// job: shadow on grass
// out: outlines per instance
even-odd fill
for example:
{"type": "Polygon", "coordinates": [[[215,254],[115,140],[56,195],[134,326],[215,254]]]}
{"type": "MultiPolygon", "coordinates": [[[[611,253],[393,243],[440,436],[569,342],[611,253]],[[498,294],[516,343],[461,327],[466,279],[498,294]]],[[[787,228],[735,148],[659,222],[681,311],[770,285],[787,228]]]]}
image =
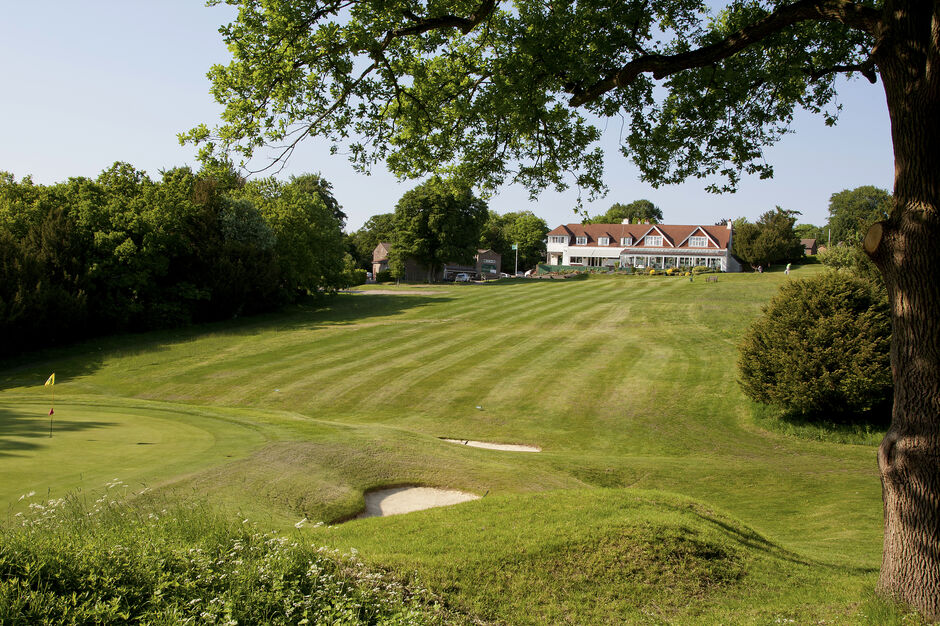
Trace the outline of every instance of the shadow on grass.
{"type": "MultiPolygon", "coordinates": [[[[50,421],[48,416],[44,417],[40,415],[26,415],[12,412],[7,409],[0,408],[0,458],[12,456],[22,453],[36,450],[43,447],[43,442],[50,440],[50,421]]],[[[84,431],[112,426],[113,422],[93,421],[82,421],[76,422],[54,420],[52,424],[52,437],[58,434],[84,431]]]]}
{"type": "Polygon", "coordinates": [[[342,293],[331,297],[312,298],[300,304],[287,307],[281,311],[172,329],[114,335],[87,340],[65,347],[48,348],[0,360],[0,391],[17,387],[41,386],[52,372],[56,372],[56,384],[62,384],[69,379],[92,374],[108,359],[162,351],[175,344],[195,341],[206,336],[249,336],[271,331],[286,332],[301,330],[312,330],[326,326],[357,324],[375,318],[394,316],[433,303],[447,302],[452,299],[445,296],[371,294],[367,292],[360,294],[342,293]]]}
{"type": "Polygon", "coordinates": [[[810,416],[776,407],[752,403],[752,413],[754,421],[758,426],[772,432],[803,439],[833,443],[863,445],[879,445],[890,424],[890,406],[876,410],[847,417],[843,416],[837,421],[816,416],[810,416]]]}

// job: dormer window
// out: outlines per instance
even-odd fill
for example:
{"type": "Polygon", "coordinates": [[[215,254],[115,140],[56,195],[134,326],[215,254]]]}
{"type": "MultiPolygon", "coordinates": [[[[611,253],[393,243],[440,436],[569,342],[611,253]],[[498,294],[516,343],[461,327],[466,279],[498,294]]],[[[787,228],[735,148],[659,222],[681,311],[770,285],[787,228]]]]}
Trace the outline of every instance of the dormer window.
{"type": "Polygon", "coordinates": [[[646,235],[644,239],[644,246],[661,247],[663,244],[663,236],[646,235]]]}
{"type": "Polygon", "coordinates": [[[587,245],[587,237],[585,236],[580,236],[576,237],[576,245],[587,245]]]}
{"type": "Polygon", "coordinates": [[[707,238],[703,236],[694,236],[689,238],[689,247],[697,247],[702,248],[707,247],[707,238]]]}
{"type": "Polygon", "coordinates": [[[622,237],[620,240],[620,245],[624,247],[633,245],[633,241],[632,236],[628,237],[622,237]]]}
{"type": "Polygon", "coordinates": [[[568,243],[568,236],[560,236],[556,235],[554,236],[549,236],[548,239],[549,243],[566,244],[568,243]]]}
{"type": "Polygon", "coordinates": [[[610,244],[610,238],[608,237],[600,237],[598,240],[598,245],[605,246],[611,245],[610,244]]]}

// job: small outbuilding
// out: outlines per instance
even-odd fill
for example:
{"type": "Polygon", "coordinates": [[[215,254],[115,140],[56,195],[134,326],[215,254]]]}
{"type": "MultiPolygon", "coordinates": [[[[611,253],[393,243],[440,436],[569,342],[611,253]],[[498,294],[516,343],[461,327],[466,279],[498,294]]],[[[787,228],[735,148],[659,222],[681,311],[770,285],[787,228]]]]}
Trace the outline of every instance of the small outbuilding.
{"type": "Polygon", "coordinates": [[[373,251],[372,260],[372,267],[373,277],[377,276],[380,272],[388,270],[389,252],[391,248],[391,243],[385,242],[380,242],[373,251]]]}
{"type": "MultiPolygon", "coordinates": [[[[501,271],[501,255],[490,249],[479,250],[474,257],[473,264],[446,263],[441,270],[431,275],[426,268],[410,258],[404,260],[404,274],[401,278],[406,281],[419,282],[429,280],[452,280],[458,273],[465,273],[476,279],[498,278],[501,271]]],[[[389,256],[392,244],[388,242],[380,242],[373,251],[372,265],[374,277],[380,272],[388,270],[389,256]]]]}

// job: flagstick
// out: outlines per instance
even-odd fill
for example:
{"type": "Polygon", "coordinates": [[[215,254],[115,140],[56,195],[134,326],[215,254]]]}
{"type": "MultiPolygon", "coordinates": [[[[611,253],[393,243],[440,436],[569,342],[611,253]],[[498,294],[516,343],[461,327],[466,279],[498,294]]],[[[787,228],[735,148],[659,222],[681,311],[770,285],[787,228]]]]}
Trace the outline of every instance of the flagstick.
{"type": "Polygon", "coordinates": [[[51,387],[52,401],[50,412],[50,430],[49,437],[52,438],[53,434],[53,430],[54,408],[54,383],[51,387]]]}

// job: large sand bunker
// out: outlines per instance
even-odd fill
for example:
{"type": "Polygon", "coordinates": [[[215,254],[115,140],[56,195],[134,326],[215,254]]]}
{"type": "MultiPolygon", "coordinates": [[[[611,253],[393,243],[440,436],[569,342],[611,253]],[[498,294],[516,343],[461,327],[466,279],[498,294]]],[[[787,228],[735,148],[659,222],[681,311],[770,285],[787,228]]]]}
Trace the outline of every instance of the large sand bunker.
{"type": "Polygon", "coordinates": [[[467,501],[479,499],[479,496],[459,491],[424,487],[398,487],[373,491],[365,494],[366,509],[356,517],[363,518],[394,515],[432,508],[451,505],[467,501]]]}
{"type": "Polygon", "coordinates": [[[473,447],[498,450],[521,452],[541,452],[541,447],[518,444],[504,444],[483,442],[470,440],[466,440],[442,438],[443,441],[473,447]]]}

